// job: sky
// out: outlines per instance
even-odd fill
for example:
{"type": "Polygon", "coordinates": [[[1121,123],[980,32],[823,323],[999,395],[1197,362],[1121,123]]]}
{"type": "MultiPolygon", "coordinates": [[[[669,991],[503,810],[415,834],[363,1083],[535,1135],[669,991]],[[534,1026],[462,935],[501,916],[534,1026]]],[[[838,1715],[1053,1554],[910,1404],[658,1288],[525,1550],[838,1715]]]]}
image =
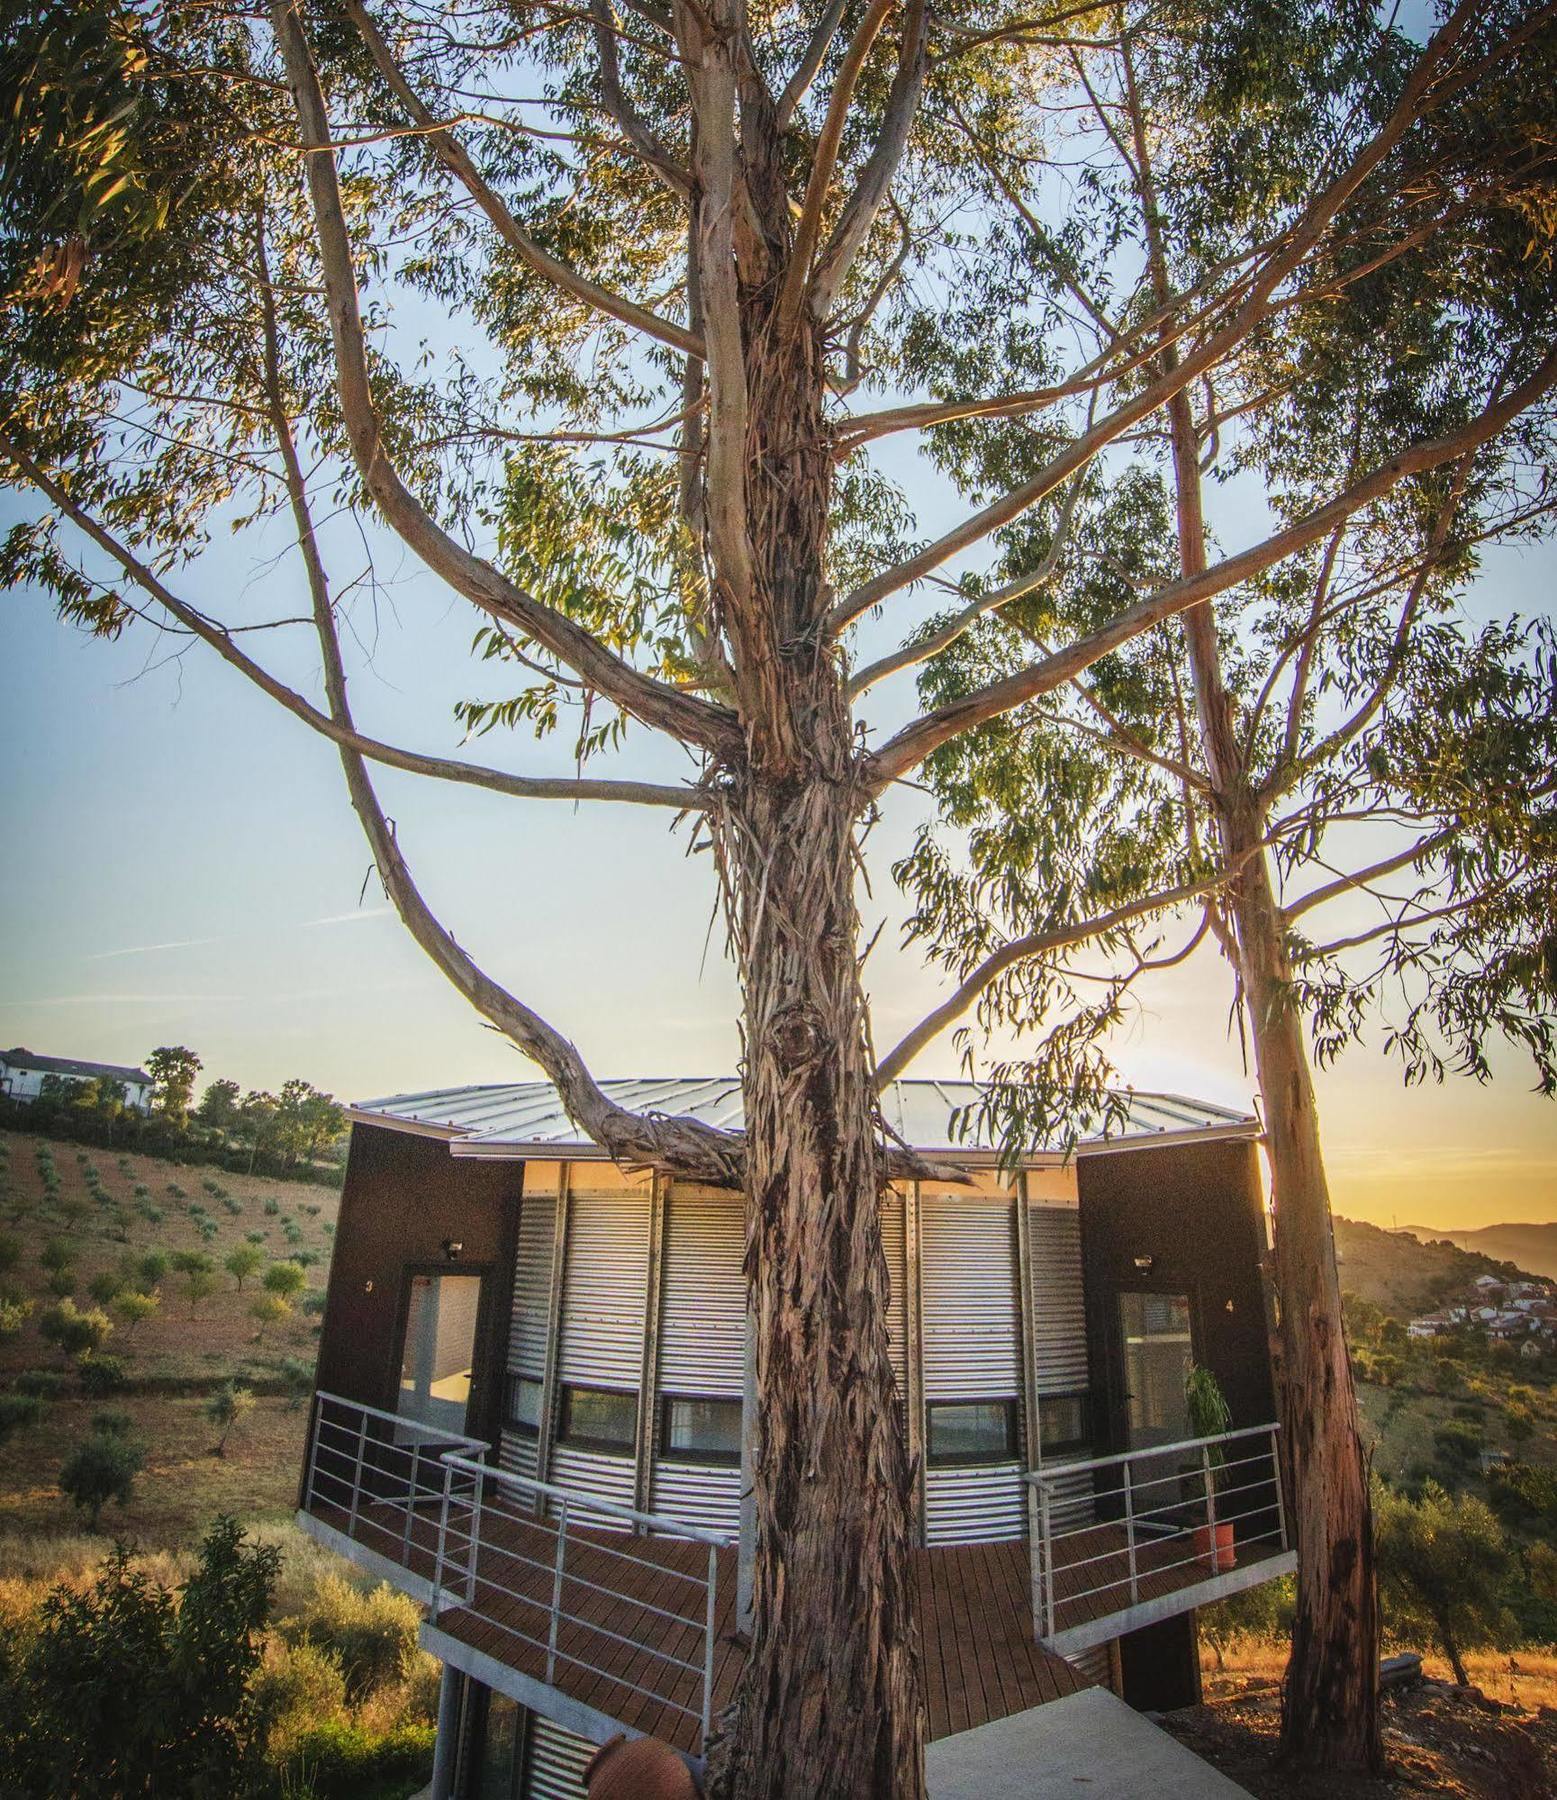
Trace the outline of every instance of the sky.
{"type": "MultiPolygon", "coordinates": [[[[348,1100],[442,1085],[532,1078],[537,1072],[469,1010],[407,937],[375,884],[332,749],[197,646],[183,651],[142,629],[99,643],[56,621],[42,595],[15,591],[0,610],[0,912],[0,1044],[83,1058],[137,1063],[157,1044],[188,1043],[214,1074],[266,1088],[298,1074],[348,1100]]],[[[478,961],[573,1037],[601,1075],[722,1073],[736,1062],[736,1003],[708,861],[648,809],[517,801],[383,772],[382,797],[427,897],[478,961]]],[[[1318,1077],[1325,1144],[1337,1211],[1379,1223],[1445,1228],[1557,1217],[1557,1108],[1530,1091],[1530,1068],[1508,1053],[1487,1087],[1461,1079],[1408,1091],[1372,1042],[1318,1077]]],[[[360,726],[435,751],[458,745],[453,701],[488,689],[463,661],[473,623],[464,607],[391,551],[378,598],[354,603],[350,646],[360,726]]],[[[1211,949],[1150,986],[1112,1051],[1126,1081],[1250,1108],[1255,1088],[1231,1020],[1228,968],[1211,949]]],[[[943,992],[915,954],[899,952],[889,863],[908,846],[922,801],[899,796],[866,846],[873,893],[862,897],[866,937],[886,923],[867,967],[878,1047],[895,1041],[943,992]]],[[[301,594],[276,544],[217,543],[182,591],[258,619],[295,612],[301,594]]],[[[1554,572],[1548,552],[1498,564],[1484,583],[1487,608],[1543,603],[1554,572]]],[[[473,753],[525,772],[567,772],[565,757],[524,734],[487,737],[473,753]]],[[[316,693],[302,635],[266,634],[277,672],[316,693]]],[[[930,530],[952,503],[929,474],[906,461],[898,470],[930,530]]],[[[666,780],[685,772],[678,750],[635,754],[636,770],[666,780]]],[[[956,1052],[943,1038],[909,1072],[955,1074],[956,1052]]],[[[904,716],[913,696],[905,682],[875,709],[878,730],[904,716]]],[[[900,615],[877,627],[883,648],[905,628],[900,615]]]]}

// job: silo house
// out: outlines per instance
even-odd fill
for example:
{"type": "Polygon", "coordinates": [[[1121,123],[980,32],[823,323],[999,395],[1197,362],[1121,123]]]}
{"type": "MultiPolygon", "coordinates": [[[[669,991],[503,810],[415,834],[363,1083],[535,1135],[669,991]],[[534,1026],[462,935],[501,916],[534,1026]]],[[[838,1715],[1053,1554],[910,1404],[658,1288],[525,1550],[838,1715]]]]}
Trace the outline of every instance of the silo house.
{"type": "MultiPolygon", "coordinates": [[[[532,1082],[408,1094],[355,1106],[298,1513],[305,1531],[424,1605],[423,1644],[444,1664],[435,1796],[574,1796],[593,1747],[619,1732],[653,1734],[695,1758],[734,1685],[746,1650],[743,1491],[762,1419],[748,1379],[741,1192],[619,1170],[570,1123],[549,1083],[532,1082]]],[[[1099,1685],[1141,1709],[1187,1704],[1199,1695],[1195,1608],[1290,1571],[1271,1361],[1267,1234],[1254,1118],[1170,1094],[1121,1094],[1124,1125],[1065,1154],[1037,1147],[1016,1168],[967,1130],[979,1093],[965,1082],[900,1080],[881,1095],[888,1126],[959,1180],[894,1183],[880,1216],[891,1281],[889,1332],[907,1447],[916,1472],[913,1564],[929,1737],[940,1739],[1099,1685]],[[1192,1369],[1225,1400],[1226,1422],[1210,1433],[1194,1415],[1192,1369]]],[[[606,1082],[616,1104],[739,1129],[742,1093],[734,1078],[606,1082]]]]}

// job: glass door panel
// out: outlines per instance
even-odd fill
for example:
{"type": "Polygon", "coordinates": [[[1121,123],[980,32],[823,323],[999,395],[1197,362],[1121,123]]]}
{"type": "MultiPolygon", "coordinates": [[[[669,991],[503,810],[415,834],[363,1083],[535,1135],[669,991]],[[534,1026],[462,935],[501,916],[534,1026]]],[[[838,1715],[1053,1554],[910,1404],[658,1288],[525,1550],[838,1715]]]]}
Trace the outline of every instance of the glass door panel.
{"type": "MultiPolygon", "coordinates": [[[[1180,1442],[1190,1436],[1185,1383],[1193,1361],[1190,1302],[1186,1295],[1133,1292],[1120,1295],[1121,1336],[1123,1342],[1128,1449],[1136,1452],[1180,1442]]],[[[1147,1531],[1172,1527],[1181,1498],[1180,1457],[1141,1457],[1131,1468],[1138,1519],[1147,1531]]]]}
{"type": "Polygon", "coordinates": [[[403,1418],[457,1434],[466,1430],[481,1287],[481,1276],[439,1274],[418,1274],[412,1278],[396,1412],[403,1418]]]}

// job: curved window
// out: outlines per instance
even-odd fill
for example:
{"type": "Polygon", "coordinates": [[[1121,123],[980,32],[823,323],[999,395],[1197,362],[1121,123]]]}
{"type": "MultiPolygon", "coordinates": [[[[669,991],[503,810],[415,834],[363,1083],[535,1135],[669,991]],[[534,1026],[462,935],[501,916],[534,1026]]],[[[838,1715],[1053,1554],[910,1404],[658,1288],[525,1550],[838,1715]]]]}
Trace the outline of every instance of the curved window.
{"type": "Polygon", "coordinates": [[[616,1455],[632,1456],[636,1445],[638,1395],[633,1392],[567,1384],[562,1388],[559,1425],[559,1442],[567,1446],[616,1455]]]}
{"type": "Polygon", "coordinates": [[[931,1467],[971,1466],[1017,1461],[1017,1403],[1014,1397],[972,1401],[931,1402],[926,1406],[927,1460],[931,1467]]]}
{"type": "Polygon", "coordinates": [[[662,1401],[660,1453],[665,1459],[737,1467],[740,1460],[742,1402],[736,1398],[666,1395],[662,1401]]]}

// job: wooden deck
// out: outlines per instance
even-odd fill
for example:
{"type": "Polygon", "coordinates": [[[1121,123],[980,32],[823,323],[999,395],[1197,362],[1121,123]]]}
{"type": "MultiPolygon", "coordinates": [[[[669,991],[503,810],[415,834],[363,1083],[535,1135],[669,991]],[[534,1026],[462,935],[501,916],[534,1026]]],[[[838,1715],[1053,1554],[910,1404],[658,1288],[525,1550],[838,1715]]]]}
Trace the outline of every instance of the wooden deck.
{"type": "MultiPolygon", "coordinates": [[[[699,1750],[709,1550],[701,1543],[608,1530],[569,1529],[555,1645],[549,1644],[557,1533],[499,1497],[482,1505],[475,1590],[468,1592],[463,1536],[469,1522],[452,1513],[444,1600],[434,1619],[438,1631],[624,1725],[691,1751],[699,1750]]],[[[948,1736],[1070,1694],[1089,1683],[1069,1662],[1033,1641],[1029,1557],[1025,1542],[917,1548],[913,1562],[929,1739],[948,1736]]],[[[1056,1630],[1119,1612],[1131,1603],[1122,1530],[1100,1524],[1060,1541],[1067,1558],[1057,1583],[1056,1630]]],[[[373,1554],[426,1579],[433,1575],[438,1526],[436,1511],[418,1512],[407,1529],[403,1511],[384,1514],[367,1501],[353,1523],[342,1508],[316,1505],[313,1516],[373,1554]]],[[[716,1718],[732,1694],[748,1648],[736,1630],[737,1560],[733,1549],[716,1550],[713,1713],[716,1718]]],[[[1136,1592],[1140,1600],[1158,1599],[1207,1579],[1208,1569],[1189,1563],[1183,1541],[1138,1551],[1136,1592]]]]}

